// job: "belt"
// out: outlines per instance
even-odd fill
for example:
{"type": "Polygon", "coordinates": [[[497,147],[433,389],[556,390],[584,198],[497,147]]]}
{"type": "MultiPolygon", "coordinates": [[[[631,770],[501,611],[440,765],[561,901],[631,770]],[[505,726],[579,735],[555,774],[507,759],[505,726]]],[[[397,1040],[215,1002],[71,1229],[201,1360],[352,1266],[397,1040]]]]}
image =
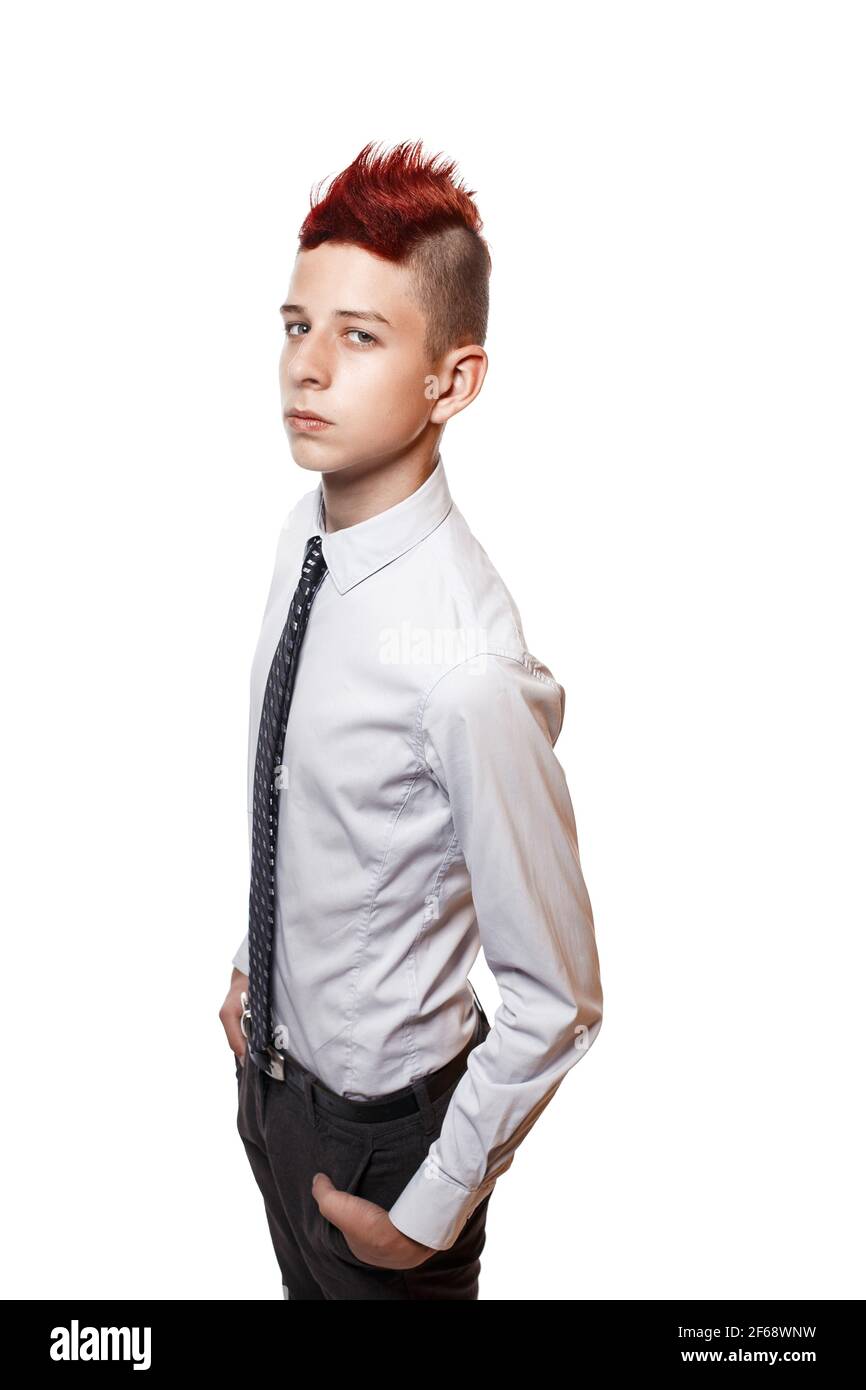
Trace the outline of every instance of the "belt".
{"type": "MultiPolygon", "coordinates": [[[[269,1045],[264,1052],[252,1051],[247,1043],[247,1059],[273,1079],[293,1086],[300,1091],[309,1084],[317,1104],[326,1111],[353,1120],[379,1122],[409,1115],[420,1109],[413,1083],[378,1100],[354,1102],[330,1089],[287,1052],[269,1045]]],[[[483,1039],[489,1030],[489,1024],[476,995],[477,1019],[474,1035],[454,1058],[435,1071],[419,1078],[431,1103],[446,1092],[465,1069],[469,1054],[483,1039]]],[[[246,1002],[242,997],[245,1009],[241,1027],[247,1018],[246,1002]]]]}

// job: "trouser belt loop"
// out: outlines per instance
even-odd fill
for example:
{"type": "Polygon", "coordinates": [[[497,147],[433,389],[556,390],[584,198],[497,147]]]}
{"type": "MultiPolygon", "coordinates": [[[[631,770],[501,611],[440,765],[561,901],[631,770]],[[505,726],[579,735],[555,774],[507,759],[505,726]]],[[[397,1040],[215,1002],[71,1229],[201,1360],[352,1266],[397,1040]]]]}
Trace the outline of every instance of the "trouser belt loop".
{"type": "Polygon", "coordinates": [[[425,1133],[428,1137],[434,1134],[436,1124],[435,1115],[424,1078],[412,1079],[411,1085],[422,1117],[425,1133]]]}
{"type": "Polygon", "coordinates": [[[309,1122],[312,1126],[316,1126],[316,1110],[312,1078],[308,1072],[303,1071],[300,1078],[304,1097],[304,1102],[309,1122]]]}

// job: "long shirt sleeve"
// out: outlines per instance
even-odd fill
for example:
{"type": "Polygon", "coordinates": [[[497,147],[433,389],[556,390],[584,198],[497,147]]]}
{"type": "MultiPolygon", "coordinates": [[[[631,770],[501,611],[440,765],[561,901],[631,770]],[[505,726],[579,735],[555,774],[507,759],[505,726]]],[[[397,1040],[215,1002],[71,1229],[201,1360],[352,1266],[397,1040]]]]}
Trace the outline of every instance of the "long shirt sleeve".
{"type": "MultiPolygon", "coordinates": [[[[232,964],[244,974],[249,975],[249,930],[248,928],[233,958],[232,964]]],[[[248,855],[251,863],[251,853],[252,843],[251,839],[252,813],[248,811],[248,855]]]]}
{"type": "Polygon", "coordinates": [[[586,1052],[600,1032],[603,1000],[592,910],[581,868],[573,808],[563,770],[553,750],[563,723],[565,692],[544,666],[526,653],[522,659],[485,652],[460,663],[439,679],[427,697],[420,732],[420,749],[428,770],[450,802],[451,817],[468,870],[481,945],[502,997],[487,1038],[469,1054],[468,1066],[453,1093],[440,1130],[425,1159],[388,1212],[392,1223],[409,1236],[438,1250],[451,1247],[469,1216],[511,1164],[516,1150],[552,1098],[568,1071],[586,1052]]]}
{"type": "Polygon", "coordinates": [[[233,959],[233,965],[243,973],[249,976],[249,938],[247,931],[233,959]]]}

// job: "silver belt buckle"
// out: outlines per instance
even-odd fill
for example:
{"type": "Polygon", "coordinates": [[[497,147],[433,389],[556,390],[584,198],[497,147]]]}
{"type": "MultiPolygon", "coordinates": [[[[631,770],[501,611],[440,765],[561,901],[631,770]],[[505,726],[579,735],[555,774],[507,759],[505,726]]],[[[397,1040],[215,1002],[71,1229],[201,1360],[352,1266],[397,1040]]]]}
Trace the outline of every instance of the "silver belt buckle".
{"type": "Polygon", "coordinates": [[[283,1082],[285,1075],[285,1065],[283,1057],[272,1045],[268,1044],[267,1051],[269,1055],[268,1073],[273,1079],[283,1082]]]}
{"type": "MultiPolygon", "coordinates": [[[[267,1073],[274,1079],[283,1082],[285,1075],[285,1065],[283,1057],[272,1045],[268,1044],[266,1050],[268,1057],[267,1073]]],[[[242,1031],[249,1044],[251,1037],[251,1013],[247,991],[242,991],[240,996],[242,1008],[241,1023],[242,1031]]]]}

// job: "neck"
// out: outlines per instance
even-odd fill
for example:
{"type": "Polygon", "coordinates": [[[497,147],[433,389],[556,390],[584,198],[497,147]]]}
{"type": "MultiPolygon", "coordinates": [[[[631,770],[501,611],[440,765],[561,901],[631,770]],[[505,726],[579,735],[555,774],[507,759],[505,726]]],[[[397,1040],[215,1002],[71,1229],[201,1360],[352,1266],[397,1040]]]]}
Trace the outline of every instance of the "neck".
{"type": "Polygon", "coordinates": [[[428,448],[423,455],[411,453],[391,462],[378,461],[371,465],[359,465],[322,475],[326,533],[332,533],[360,523],[396,505],[419,489],[434,471],[439,459],[438,443],[431,454],[428,448]]]}

